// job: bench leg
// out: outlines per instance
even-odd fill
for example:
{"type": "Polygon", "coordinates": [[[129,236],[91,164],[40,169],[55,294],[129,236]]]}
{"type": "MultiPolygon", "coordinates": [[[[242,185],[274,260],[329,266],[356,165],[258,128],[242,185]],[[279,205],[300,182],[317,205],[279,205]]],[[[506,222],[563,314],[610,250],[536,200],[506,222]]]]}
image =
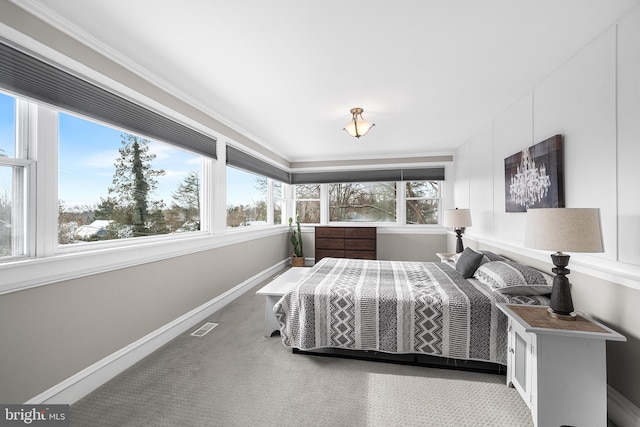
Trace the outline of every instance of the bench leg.
{"type": "Polygon", "coordinates": [[[273,310],[274,307],[281,297],[282,296],[272,296],[270,295],[266,297],[265,322],[265,337],[271,337],[274,331],[279,331],[279,324],[273,310]]]}

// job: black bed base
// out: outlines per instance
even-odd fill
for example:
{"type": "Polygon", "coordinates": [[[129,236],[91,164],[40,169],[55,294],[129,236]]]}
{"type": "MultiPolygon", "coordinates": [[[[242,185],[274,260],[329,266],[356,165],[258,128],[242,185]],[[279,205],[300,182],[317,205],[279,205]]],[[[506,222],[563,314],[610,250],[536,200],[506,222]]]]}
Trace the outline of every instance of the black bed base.
{"type": "Polygon", "coordinates": [[[493,374],[506,375],[506,366],[494,363],[481,361],[448,358],[423,354],[395,354],[376,351],[358,350],[352,350],[336,348],[330,348],[314,349],[313,351],[301,350],[293,347],[292,352],[295,354],[329,357],[335,357],[370,361],[391,363],[436,368],[451,369],[493,374]]]}

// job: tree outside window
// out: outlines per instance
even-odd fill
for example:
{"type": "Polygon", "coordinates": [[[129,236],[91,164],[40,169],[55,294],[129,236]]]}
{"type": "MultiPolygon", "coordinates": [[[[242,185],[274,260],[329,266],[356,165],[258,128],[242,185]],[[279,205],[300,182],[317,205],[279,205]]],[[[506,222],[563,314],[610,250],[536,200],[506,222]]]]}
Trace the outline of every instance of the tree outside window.
{"type": "Polygon", "coordinates": [[[406,181],[405,186],[406,214],[406,224],[438,224],[439,220],[440,200],[440,181],[406,181]]]}
{"type": "Polygon", "coordinates": [[[375,182],[373,183],[349,183],[329,184],[329,222],[396,222],[396,182],[375,182]]]}

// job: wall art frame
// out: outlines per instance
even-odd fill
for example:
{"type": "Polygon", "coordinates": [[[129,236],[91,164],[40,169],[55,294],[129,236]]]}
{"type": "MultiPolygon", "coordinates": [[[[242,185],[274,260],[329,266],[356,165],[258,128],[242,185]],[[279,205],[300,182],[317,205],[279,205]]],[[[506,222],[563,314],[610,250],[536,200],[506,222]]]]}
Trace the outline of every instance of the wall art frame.
{"type": "Polygon", "coordinates": [[[520,152],[505,158],[505,212],[525,212],[530,208],[560,208],[565,207],[564,180],[564,163],[563,136],[559,134],[551,137],[520,152]]]}

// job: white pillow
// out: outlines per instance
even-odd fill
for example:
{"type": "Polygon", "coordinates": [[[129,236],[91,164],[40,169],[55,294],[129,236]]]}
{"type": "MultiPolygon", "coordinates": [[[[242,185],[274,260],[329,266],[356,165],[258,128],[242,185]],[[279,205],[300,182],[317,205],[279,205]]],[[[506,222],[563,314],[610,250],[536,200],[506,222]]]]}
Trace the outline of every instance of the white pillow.
{"type": "Polygon", "coordinates": [[[530,267],[519,264],[512,261],[493,261],[481,265],[475,272],[475,278],[482,283],[489,286],[495,291],[503,294],[520,295],[545,295],[551,293],[553,282],[553,276],[530,267]]]}

